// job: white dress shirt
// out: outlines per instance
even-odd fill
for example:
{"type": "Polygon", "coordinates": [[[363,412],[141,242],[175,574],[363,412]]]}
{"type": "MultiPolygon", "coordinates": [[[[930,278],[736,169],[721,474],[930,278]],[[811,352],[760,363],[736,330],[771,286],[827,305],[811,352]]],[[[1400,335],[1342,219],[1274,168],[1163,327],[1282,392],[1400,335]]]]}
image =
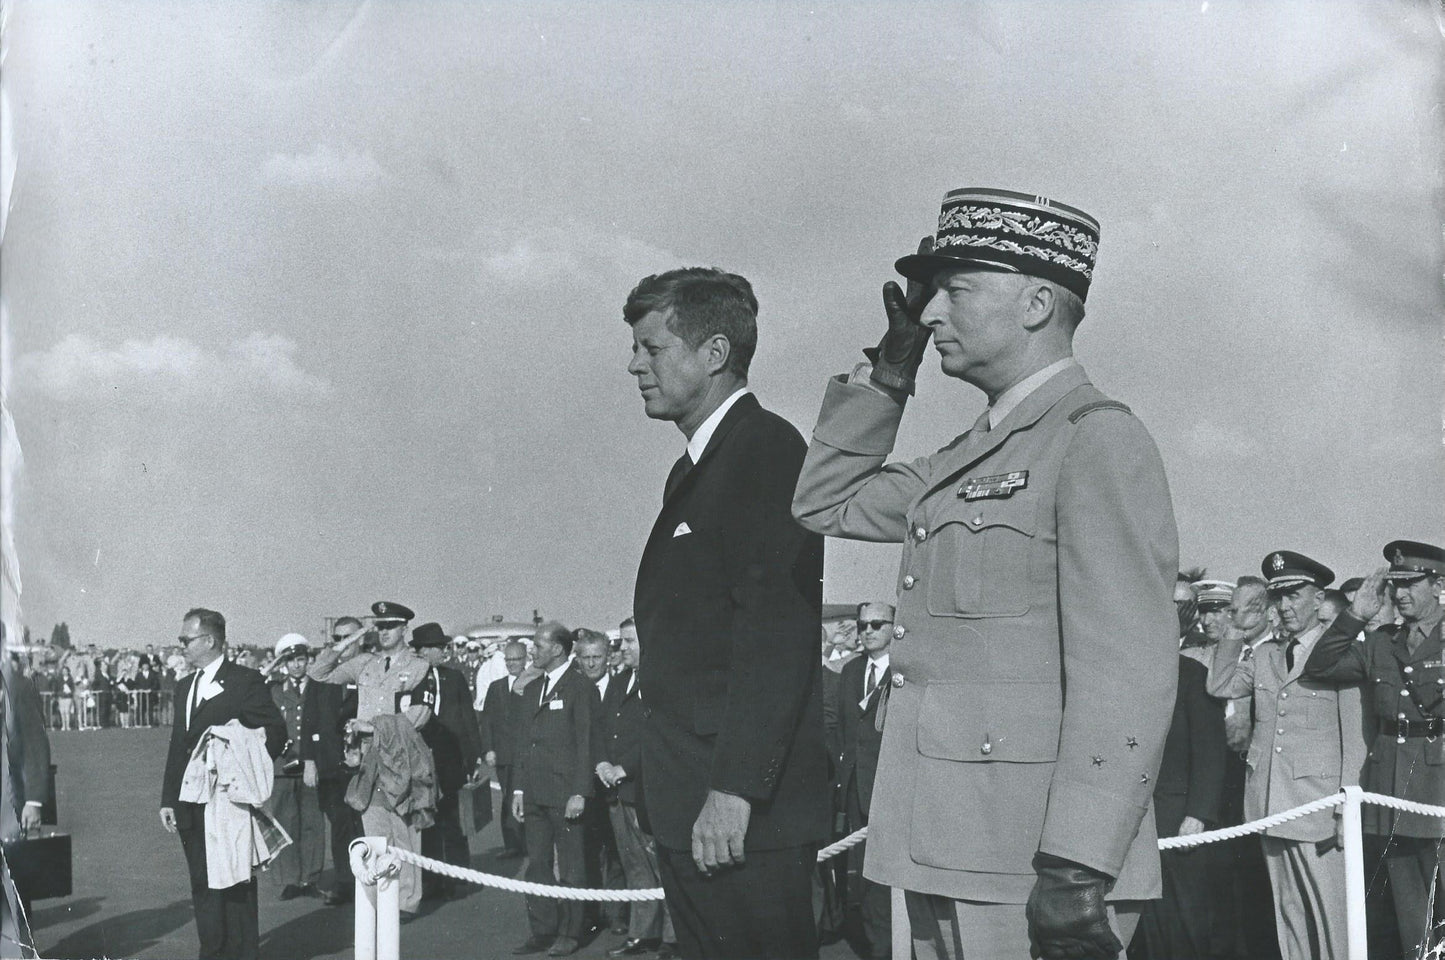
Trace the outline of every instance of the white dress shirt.
{"type": "Polygon", "coordinates": [[[703,422],[687,443],[687,453],[693,464],[698,463],[716,429],[726,414],[741,397],[751,392],[749,387],[744,386],[732,394],[711,414],[703,422]]]}
{"type": "Polygon", "coordinates": [[[988,409],[990,430],[996,429],[1003,420],[1025,399],[1055,375],[1079,363],[1070,355],[1041,369],[1003,392],[988,409]]]}

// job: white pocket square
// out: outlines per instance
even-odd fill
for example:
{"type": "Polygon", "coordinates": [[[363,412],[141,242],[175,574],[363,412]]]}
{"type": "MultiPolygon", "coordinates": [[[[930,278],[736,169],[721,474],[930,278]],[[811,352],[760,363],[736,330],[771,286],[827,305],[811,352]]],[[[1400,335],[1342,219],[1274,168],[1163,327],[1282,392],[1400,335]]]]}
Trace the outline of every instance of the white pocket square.
{"type": "Polygon", "coordinates": [[[675,538],[688,534],[692,532],[690,528],[686,522],[681,522],[676,528],[672,536],[675,538]]]}

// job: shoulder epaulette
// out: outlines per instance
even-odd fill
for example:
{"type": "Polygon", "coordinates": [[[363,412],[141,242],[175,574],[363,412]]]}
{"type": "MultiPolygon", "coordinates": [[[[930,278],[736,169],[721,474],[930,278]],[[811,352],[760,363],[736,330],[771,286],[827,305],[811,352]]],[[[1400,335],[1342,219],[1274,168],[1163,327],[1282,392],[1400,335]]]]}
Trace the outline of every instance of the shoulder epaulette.
{"type": "Polygon", "coordinates": [[[1082,418],[1091,413],[1103,409],[1114,409],[1132,415],[1131,409],[1122,402],[1105,399],[1086,403],[1070,413],[1068,418],[1071,423],[1077,424],[1082,418]]]}

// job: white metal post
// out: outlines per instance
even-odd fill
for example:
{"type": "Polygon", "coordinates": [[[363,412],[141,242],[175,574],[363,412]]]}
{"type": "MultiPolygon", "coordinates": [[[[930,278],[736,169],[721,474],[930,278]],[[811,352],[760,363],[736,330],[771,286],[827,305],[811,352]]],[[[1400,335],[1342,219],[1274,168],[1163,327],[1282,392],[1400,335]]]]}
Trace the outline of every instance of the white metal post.
{"type": "Polygon", "coordinates": [[[1347,932],[1348,960],[1368,960],[1365,903],[1364,859],[1362,841],[1361,802],[1362,789],[1357,785],[1343,787],[1345,798],[1342,815],[1344,862],[1346,886],[1347,932]]]}
{"type": "Polygon", "coordinates": [[[354,882],[355,891],[354,896],[355,911],[354,924],[354,960],[376,960],[376,886],[364,883],[358,875],[354,882]]]}
{"type": "Polygon", "coordinates": [[[399,960],[399,879],[394,872],[389,872],[378,879],[377,888],[377,909],[376,932],[377,953],[376,960],[399,960]]]}
{"type": "Polygon", "coordinates": [[[912,943],[911,930],[905,900],[905,891],[900,888],[890,888],[892,957],[901,959],[912,956],[912,943]]]}

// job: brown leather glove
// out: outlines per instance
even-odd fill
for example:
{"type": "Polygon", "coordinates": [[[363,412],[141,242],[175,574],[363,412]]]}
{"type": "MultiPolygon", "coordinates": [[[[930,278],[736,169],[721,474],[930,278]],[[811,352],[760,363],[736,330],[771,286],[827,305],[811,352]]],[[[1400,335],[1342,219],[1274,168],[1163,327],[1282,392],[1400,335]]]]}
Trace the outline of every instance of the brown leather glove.
{"type": "Polygon", "coordinates": [[[1071,861],[1040,852],[1035,854],[1032,864],[1038,878],[1026,906],[1031,958],[1038,960],[1111,960],[1121,954],[1123,946],[1110,928],[1104,898],[1114,884],[1111,877],[1071,861]]]}
{"type": "MultiPolygon", "coordinates": [[[[922,284],[909,279],[906,295],[896,282],[890,281],[883,286],[883,299],[889,326],[878,346],[862,351],[872,364],[870,380],[888,387],[904,390],[911,396],[915,393],[916,376],[932,333],[932,329],[921,324],[920,317],[932,290],[931,284],[922,284]]],[[[924,254],[932,252],[932,238],[926,237],[920,241],[918,252],[924,254]]]]}

